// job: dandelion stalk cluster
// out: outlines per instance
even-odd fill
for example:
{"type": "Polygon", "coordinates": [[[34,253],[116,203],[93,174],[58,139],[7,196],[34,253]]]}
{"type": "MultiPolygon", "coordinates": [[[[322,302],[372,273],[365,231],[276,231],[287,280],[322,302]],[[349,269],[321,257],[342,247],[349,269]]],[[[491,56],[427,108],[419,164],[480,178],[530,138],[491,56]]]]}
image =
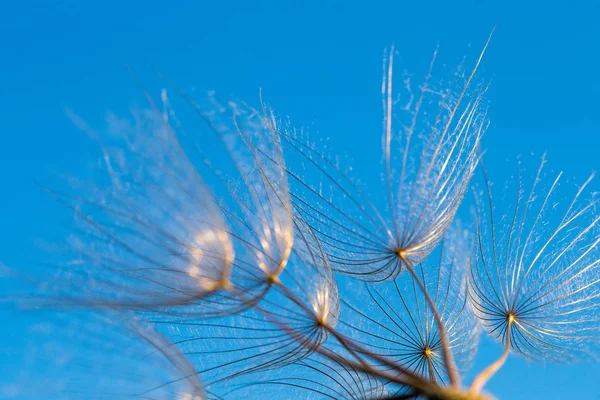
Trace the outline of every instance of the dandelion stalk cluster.
{"type": "MultiPolygon", "coordinates": [[[[383,83],[382,180],[365,186],[264,104],[257,109],[238,101],[222,101],[212,93],[200,103],[172,83],[168,83],[202,126],[185,132],[164,89],[158,102],[144,90],[149,107],[134,110],[130,118],[108,117],[108,134],[97,134],[72,111],[69,116],[101,145],[105,179],[83,184],[81,193],[46,190],[75,213],[75,227],[62,246],[61,259],[20,298],[25,306],[46,310],[36,321],[35,335],[47,337],[47,346],[70,349],[63,361],[55,357],[41,373],[46,398],[233,399],[245,398],[386,399],[493,399],[484,387],[512,354],[534,360],[575,361],[597,355],[600,296],[599,220],[590,178],[578,187],[569,201],[556,197],[562,174],[547,179],[543,161],[532,179],[519,175],[501,192],[495,192],[482,166],[482,138],[488,123],[484,87],[474,78],[482,57],[470,69],[458,68],[449,81],[436,82],[437,51],[423,80],[405,79],[397,90],[393,47],[385,58],[383,83]],[[470,371],[482,333],[503,345],[497,359],[481,371],[470,371]],[[456,221],[460,204],[473,198],[473,223],[456,221]],[[470,181],[480,168],[484,183],[478,191],[470,181]]],[[[20,394],[42,389],[33,385],[20,394]]]]}

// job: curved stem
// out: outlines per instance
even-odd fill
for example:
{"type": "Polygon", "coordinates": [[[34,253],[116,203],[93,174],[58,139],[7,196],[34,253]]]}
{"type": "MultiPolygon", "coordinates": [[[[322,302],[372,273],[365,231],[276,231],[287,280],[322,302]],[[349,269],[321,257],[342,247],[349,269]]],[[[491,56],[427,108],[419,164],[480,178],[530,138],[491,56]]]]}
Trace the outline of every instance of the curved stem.
{"type": "Polygon", "coordinates": [[[431,357],[427,357],[427,363],[430,377],[430,381],[435,384],[437,384],[437,381],[435,375],[435,370],[432,362],[431,357]]]}
{"type": "MultiPolygon", "coordinates": [[[[321,327],[334,337],[358,362],[356,363],[349,360],[336,354],[339,359],[337,361],[356,369],[361,370],[369,374],[401,384],[409,385],[421,393],[437,393],[439,386],[434,382],[430,382],[424,379],[403,365],[394,362],[383,356],[373,353],[350,338],[340,333],[332,326],[326,324],[321,327]],[[363,356],[382,364],[393,371],[399,372],[399,375],[381,371],[373,367],[366,362],[363,356]]],[[[285,296],[302,308],[305,312],[310,313],[310,309],[290,290],[281,282],[281,281],[277,281],[273,283],[279,287],[283,294],[285,296]]],[[[315,351],[331,359],[335,360],[331,354],[335,354],[321,347],[319,342],[313,349],[315,351]]],[[[278,321],[271,321],[290,334],[293,334],[292,338],[297,336],[293,329],[278,321]]],[[[256,308],[260,311],[260,307],[256,308]]]]}
{"type": "Polygon", "coordinates": [[[460,378],[450,350],[450,346],[446,329],[441,317],[435,305],[423,283],[418,277],[409,261],[401,254],[398,255],[407,268],[413,279],[416,282],[424,296],[428,305],[432,312],[438,328],[442,349],[442,353],[444,361],[444,365],[448,374],[450,381],[454,387],[460,387],[460,378]]]}
{"type": "MultiPolygon", "coordinates": [[[[296,330],[284,323],[264,313],[259,304],[253,304],[254,308],[291,337],[313,351],[331,360],[363,373],[401,385],[409,386],[418,394],[424,395],[433,400],[490,400],[486,396],[464,392],[459,389],[441,386],[435,382],[431,382],[414,373],[402,365],[394,362],[383,356],[371,352],[354,341],[338,332],[332,327],[328,325],[323,326],[340,344],[356,358],[358,362],[353,361],[335,352],[324,347],[321,342],[314,342],[304,334],[296,330]],[[363,355],[391,369],[392,370],[382,370],[369,365],[358,353],[363,355]]],[[[299,298],[284,285],[277,280],[272,283],[279,287],[285,296],[309,312],[310,310],[299,298]]]]}
{"type": "Polygon", "coordinates": [[[513,317],[509,315],[508,320],[507,334],[507,338],[504,350],[502,354],[496,361],[491,364],[479,374],[475,378],[469,390],[470,393],[475,394],[479,394],[484,386],[498,370],[502,367],[506,360],[508,356],[510,350],[511,344],[511,328],[513,321],[513,317]]]}

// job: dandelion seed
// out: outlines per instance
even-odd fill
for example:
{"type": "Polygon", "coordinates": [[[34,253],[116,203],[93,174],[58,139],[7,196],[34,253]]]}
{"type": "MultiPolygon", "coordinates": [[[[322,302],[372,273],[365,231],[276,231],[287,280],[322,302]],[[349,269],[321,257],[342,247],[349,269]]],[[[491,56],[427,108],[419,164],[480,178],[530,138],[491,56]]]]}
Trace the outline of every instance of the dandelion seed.
{"type": "MultiPolygon", "coordinates": [[[[363,344],[373,353],[388,357],[433,383],[444,385],[449,381],[444,358],[441,338],[435,318],[418,286],[410,277],[403,275],[398,277],[392,282],[379,283],[367,288],[371,302],[369,307],[363,303],[356,305],[348,304],[350,312],[342,322],[351,337],[363,344]]],[[[470,261],[468,248],[458,234],[448,235],[439,250],[439,260],[437,265],[426,264],[417,266],[415,270],[432,298],[447,331],[449,346],[460,370],[466,370],[474,357],[478,341],[478,324],[468,301],[466,279],[466,274],[470,261]]]]}
{"type": "MultiPolygon", "coordinates": [[[[305,156],[309,166],[315,168],[329,186],[332,193],[331,199],[314,189],[295,172],[290,172],[299,186],[292,196],[295,207],[315,230],[327,251],[333,266],[337,270],[365,280],[380,281],[395,277],[403,268],[401,257],[417,265],[435,248],[450,225],[460,204],[478,160],[478,145],[486,126],[486,117],[483,108],[483,91],[470,90],[472,78],[480,61],[457,91],[452,85],[435,90],[431,77],[434,61],[415,101],[410,95],[403,108],[394,99],[392,80],[393,74],[393,49],[391,50],[383,82],[384,118],[385,200],[369,195],[374,190],[369,186],[368,193],[361,189],[326,157],[290,134],[282,135],[287,144],[305,156]]],[[[453,79],[460,82],[462,74],[459,70],[453,79]]]]}
{"type": "Polygon", "coordinates": [[[474,384],[474,391],[479,390],[504,361],[509,351],[537,360],[574,361],[596,355],[600,329],[597,313],[600,306],[598,291],[600,283],[600,250],[598,232],[600,218],[595,213],[596,199],[585,199],[585,194],[593,175],[578,189],[572,200],[563,203],[557,200],[557,193],[562,174],[558,174],[546,191],[542,190],[544,158],[527,193],[518,177],[514,205],[509,212],[491,202],[491,191],[488,185],[489,210],[478,213],[479,257],[470,274],[470,297],[479,320],[487,332],[505,345],[505,352],[499,361],[481,374],[474,384]],[[499,209],[502,217],[496,216],[499,209]]]}
{"type": "Polygon", "coordinates": [[[231,269],[234,259],[233,243],[223,215],[212,193],[182,148],[172,128],[157,110],[135,110],[133,122],[110,116],[109,121],[109,135],[100,139],[110,178],[110,185],[107,189],[95,188],[92,198],[76,198],[53,193],[58,199],[72,207],[79,221],[78,231],[70,238],[69,243],[77,258],[69,263],[70,267],[64,269],[58,283],[59,296],[79,304],[152,309],[163,306],[177,306],[189,304],[229,286],[231,269]]]}
{"type": "Polygon", "coordinates": [[[264,106],[262,111],[258,111],[242,103],[230,102],[224,106],[211,96],[209,112],[196,108],[203,117],[222,139],[243,183],[243,188],[234,193],[235,202],[228,211],[229,221],[243,239],[242,244],[245,248],[246,253],[251,254],[256,264],[267,278],[274,279],[283,271],[288,261],[294,241],[294,230],[290,197],[284,158],[278,133],[277,121],[272,112],[264,106]]]}

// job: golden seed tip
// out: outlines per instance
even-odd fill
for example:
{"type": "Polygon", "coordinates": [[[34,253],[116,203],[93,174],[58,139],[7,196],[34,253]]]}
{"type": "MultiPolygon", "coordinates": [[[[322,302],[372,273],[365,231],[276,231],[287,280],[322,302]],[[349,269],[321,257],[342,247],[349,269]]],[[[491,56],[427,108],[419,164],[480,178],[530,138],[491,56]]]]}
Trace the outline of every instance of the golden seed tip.
{"type": "Polygon", "coordinates": [[[422,353],[424,357],[428,359],[432,357],[434,353],[434,351],[429,347],[427,347],[423,349],[422,353]]]}
{"type": "Polygon", "coordinates": [[[226,278],[223,278],[220,283],[219,286],[219,288],[224,290],[227,291],[231,290],[232,288],[231,282],[226,278]]]}
{"type": "Polygon", "coordinates": [[[279,279],[277,274],[274,274],[272,273],[267,275],[267,282],[270,284],[275,284],[279,282],[279,279]]]}
{"type": "Polygon", "coordinates": [[[513,312],[509,312],[511,313],[508,313],[507,318],[508,322],[512,324],[515,320],[515,314],[513,312]]]}

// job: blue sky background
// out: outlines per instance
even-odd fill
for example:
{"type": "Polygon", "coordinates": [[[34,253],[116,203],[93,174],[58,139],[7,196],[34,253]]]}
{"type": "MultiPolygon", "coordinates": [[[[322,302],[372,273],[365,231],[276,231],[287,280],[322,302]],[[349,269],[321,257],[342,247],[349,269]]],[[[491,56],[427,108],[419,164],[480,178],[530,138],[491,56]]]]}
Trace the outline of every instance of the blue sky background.
{"type": "MultiPolygon", "coordinates": [[[[50,183],[59,174],[77,173],[98,156],[96,146],[64,115],[64,107],[71,107],[93,125],[99,126],[108,111],[123,112],[143,100],[123,65],[129,64],[155,94],[164,83],[154,73],[159,70],[188,90],[213,90],[258,104],[259,90],[279,115],[289,115],[295,126],[308,127],[312,135],[327,137],[333,151],[347,152],[361,171],[373,174],[379,173],[381,113],[380,85],[383,50],[394,42],[404,68],[414,74],[423,74],[438,43],[443,61],[455,66],[464,57],[471,66],[494,24],[498,26],[478,76],[491,84],[488,94],[491,124],[484,141],[491,178],[502,182],[514,172],[513,156],[547,153],[550,167],[582,182],[599,165],[600,132],[597,123],[600,92],[600,58],[598,54],[600,6],[592,2],[486,2],[350,1],[310,2],[272,1],[174,2],[56,1],[6,2],[0,9],[0,116],[0,177],[3,189],[0,198],[0,260],[10,266],[26,265],[37,253],[35,239],[52,237],[69,216],[35,185],[35,179],[50,183]]],[[[567,366],[533,364],[511,356],[506,367],[490,382],[488,389],[502,399],[600,399],[598,364],[567,366]]],[[[498,355],[501,348],[484,340],[478,365],[498,355]]],[[[0,331],[0,341],[17,340],[0,331]]],[[[10,368],[11,360],[5,359],[0,368],[10,368]]]]}

